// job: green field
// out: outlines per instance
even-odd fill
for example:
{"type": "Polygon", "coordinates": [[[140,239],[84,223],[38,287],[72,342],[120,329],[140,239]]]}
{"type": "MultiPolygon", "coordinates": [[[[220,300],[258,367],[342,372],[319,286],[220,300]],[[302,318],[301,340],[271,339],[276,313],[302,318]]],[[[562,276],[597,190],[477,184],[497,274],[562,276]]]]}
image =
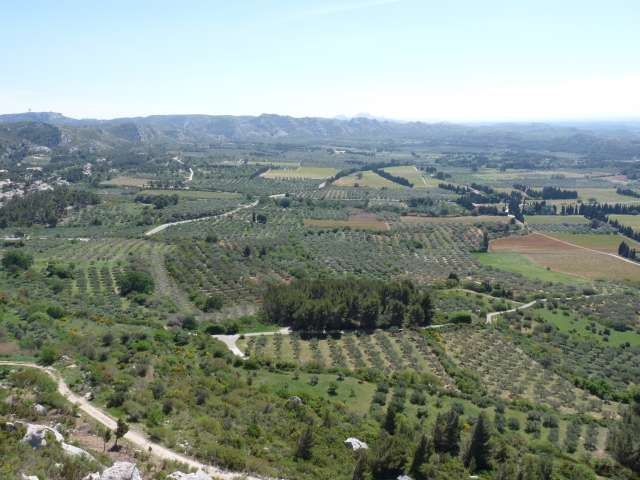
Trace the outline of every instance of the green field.
{"type": "Polygon", "coordinates": [[[535,264],[522,254],[506,252],[489,252],[474,254],[476,259],[483,265],[510,272],[522,275],[527,278],[547,282],[552,282],[568,284],[584,283],[583,279],[563,273],[551,271],[535,264]]]}
{"type": "Polygon", "coordinates": [[[403,189],[408,188],[384,178],[372,171],[368,170],[368,171],[357,172],[347,176],[340,178],[334,182],[334,186],[347,187],[354,187],[356,186],[374,188],[386,188],[403,189]]]}
{"type": "Polygon", "coordinates": [[[592,188],[566,188],[568,189],[578,191],[578,199],[568,199],[546,200],[547,204],[559,206],[564,205],[573,205],[577,204],[579,200],[584,203],[593,203],[591,202],[604,203],[635,204],[640,203],[640,199],[618,194],[615,188],[597,187],[592,188]]]}
{"type": "Polygon", "coordinates": [[[603,336],[597,333],[593,333],[588,327],[594,323],[598,332],[602,332],[606,329],[609,333],[607,343],[613,346],[619,346],[628,343],[632,346],[640,346],[640,334],[632,331],[621,332],[614,329],[608,328],[600,324],[584,318],[579,318],[571,314],[566,315],[559,311],[552,311],[545,309],[540,309],[535,311],[546,321],[556,326],[562,332],[567,333],[590,340],[603,341],[603,336]]]}
{"type": "Polygon", "coordinates": [[[635,230],[640,231],[640,216],[636,215],[626,215],[614,214],[609,216],[610,219],[616,220],[625,226],[630,227],[635,230]]]}
{"type": "Polygon", "coordinates": [[[576,215],[526,215],[526,223],[532,225],[541,225],[548,224],[559,225],[563,224],[568,225],[585,225],[589,223],[589,220],[582,216],[576,215]]]}
{"type": "Polygon", "coordinates": [[[108,186],[133,187],[143,187],[149,184],[151,180],[150,178],[144,178],[131,176],[127,176],[121,175],[122,176],[117,176],[109,180],[104,181],[99,185],[108,186]]]}
{"type": "Polygon", "coordinates": [[[640,244],[621,235],[617,234],[585,234],[563,233],[552,233],[551,236],[573,244],[601,251],[612,253],[617,253],[619,245],[623,241],[635,248],[640,248],[640,244]]]}
{"type": "Polygon", "coordinates": [[[375,384],[359,381],[352,377],[345,377],[341,380],[334,374],[314,374],[301,373],[296,376],[291,374],[266,372],[260,374],[255,381],[256,387],[265,387],[286,397],[297,396],[307,400],[311,398],[338,401],[344,404],[348,410],[360,414],[366,414],[369,408],[370,402],[375,390],[375,384]],[[335,395],[329,395],[328,390],[331,384],[337,386],[335,395]],[[310,381],[311,377],[315,377],[318,382],[313,386],[310,381]]]}
{"type": "Polygon", "coordinates": [[[382,169],[385,171],[395,176],[402,177],[406,179],[413,184],[414,188],[437,188],[440,181],[423,175],[417,168],[411,165],[406,166],[389,167],[382,169]]]}

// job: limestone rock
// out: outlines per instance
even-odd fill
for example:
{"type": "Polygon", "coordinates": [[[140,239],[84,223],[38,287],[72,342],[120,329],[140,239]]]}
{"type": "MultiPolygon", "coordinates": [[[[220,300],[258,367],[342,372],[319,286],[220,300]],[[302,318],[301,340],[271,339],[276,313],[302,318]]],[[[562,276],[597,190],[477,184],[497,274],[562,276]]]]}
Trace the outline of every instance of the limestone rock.
{"type": "Polygon", "coordinates": [[[99,478],[101,480],[142,480],[139,470],[135,464],[128,462],[115,462],[113,466],[104,470],[99,478]]]}
{"type": "Polygon", "coordinates": [[[63,442],[63,438],[61,434],[52,428],[46,426],[33,424],[27,424],[27,430],[22,440],[25,444],[26,442],[34,448],[39,448],[47,445],[46,435],[49,431],[53,436],[57,442],[63,442]]]}
{"type": "Polygon", "coordinates": [[[60,444],[65,453],[74,456],[83,456],[90,459],[94,458],[86,451],[76,446],[65,443],[63,435],[57,429],[62,427],[52,428],[43,425],[31,424],[26,424],[27,430],[21,442],[27,443],[34,448],[39,448],[47,445],[46,437],[48,433],[52,434],[54,440],[60,444]]]}
{"type": "Polygon", "coordinates": [[[348,437],[344,442],[345,445],[352,450],[355,451],[362,449],[369,449],[368,444],[354,437],[348,437]]]}
{"type": "Polygon", "coordinates": [[[303,400],[298,396],[292,396],[287,400],[287,405],[291,408],[300,406],[303,404],[303,400]]]}
{"type": "Polygon", "coordinates": [[[167,476],[167,478],[173,480],[212,480],[211,476],[202,471],[199,471],[195,473],[185,473],[177,471],[167,476]]]}

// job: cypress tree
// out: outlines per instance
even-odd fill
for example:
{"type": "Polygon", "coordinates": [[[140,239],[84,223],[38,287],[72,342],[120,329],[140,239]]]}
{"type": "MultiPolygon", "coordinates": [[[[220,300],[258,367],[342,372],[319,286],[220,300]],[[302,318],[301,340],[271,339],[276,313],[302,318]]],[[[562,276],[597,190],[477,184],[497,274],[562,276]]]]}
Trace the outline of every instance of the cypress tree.
{"type": "Polygon", "coordinates": [[[489,425],[484,413],[480,413],[472,433],[471,439],[464,460],[465,467],[469,468],[473,463],[476,471],[482,471],[490,468],[489,462],[490,458],[490,447],[489,443],[491,438],[491,434],[489,425]]]}
{"type": "Polygon", "coordinates": [[[431,454],[431,446],[428,438],[426,434],[422,433],[415,450],[409,472],[416,480],[426,480],[425,476],[421,472],[421,468],[428,460],[431,454]]]}

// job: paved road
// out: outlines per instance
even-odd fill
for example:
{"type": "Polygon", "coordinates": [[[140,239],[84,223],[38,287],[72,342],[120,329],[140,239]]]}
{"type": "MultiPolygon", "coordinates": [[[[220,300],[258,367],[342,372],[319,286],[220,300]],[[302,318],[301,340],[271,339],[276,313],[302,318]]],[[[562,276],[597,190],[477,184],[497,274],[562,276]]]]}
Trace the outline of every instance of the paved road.
{"type": "MultiPolygon", "coordinates": [[[[221,480],[234,480],[240,478],[248,480],[269,480],[262,477],[251,476],[243,472],[237,472],[227,471],[215,466],[204,464],[151,441],[142,433],[131,428],[124,438],[129,442],[142,450],[159,459],[179,462],[187,465],[191,468],[201,470],[221,480]]],[[[100,409],[94,406],[84,398],[71,391],[58,372],[53,367],[45,367],[32,363],[26,362],[0,361],[0,365],[30,368],[37,369],[46,373],[57,383],[58,392],[70,402],[74,404],[87,415],[108,428],[115,430],[117,423],[115,419],[100,409]]]]}
{"type": "Polygon", "coordinates": [[[252,208],[258,205],[259,201],[258,199],[250,204],[242,205],[230,211],[217,215],[202,217],[193,219],[185,220],[174,222],[166,223],[153,228],[146,232],[145,231],[145,236],[151,236],[156,234],[172,226],[185,224],[219,218],[223,218],[234,214],[244,209],[252,208]]]}

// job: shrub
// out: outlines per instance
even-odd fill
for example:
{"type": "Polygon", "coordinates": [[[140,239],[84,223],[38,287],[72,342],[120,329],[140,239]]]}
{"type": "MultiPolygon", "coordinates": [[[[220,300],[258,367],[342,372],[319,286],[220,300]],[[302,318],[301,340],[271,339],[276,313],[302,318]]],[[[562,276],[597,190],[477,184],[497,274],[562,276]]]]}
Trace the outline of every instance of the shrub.
{"type": "Polygon", "coordinates": [[[32,266],[33,262],[33,256],[27,253],[20,250],[10,250],[5,253],[2,259],[2,264],[5,269],[12,273],[16,273],[21,270],[28,270],[32,266]]]}
{"type": "Polygon", "coordinates": [[[121,296],[126,296],[132,293],[136,293],[149,294],[153,292],[155,285],[152,277],[148,273],[137,270],[129,270],[117,280],[121,296]]]}
{"type": "Polygon", "coordinates": [[[471,323],[472,319],[472,316],[470,312],[464,311],[457,311],[459,312],[454,312],[450,314],[449,321],[452,323],[471,323]]]}
{"type": "Polygon", "coordinates": [[[518,419],[514,417],[510,417],[507,421],[507,425],[510,430],[517,431],[520,429],[520,423],[518,419]]]}
{"type": "Polygon", "coordinates": [[[47,313],[51,318],[58,319],[63,317],[65,312],[63,308],[59,305],[52,305],[48,306],[46,311],[47,313]]]}

